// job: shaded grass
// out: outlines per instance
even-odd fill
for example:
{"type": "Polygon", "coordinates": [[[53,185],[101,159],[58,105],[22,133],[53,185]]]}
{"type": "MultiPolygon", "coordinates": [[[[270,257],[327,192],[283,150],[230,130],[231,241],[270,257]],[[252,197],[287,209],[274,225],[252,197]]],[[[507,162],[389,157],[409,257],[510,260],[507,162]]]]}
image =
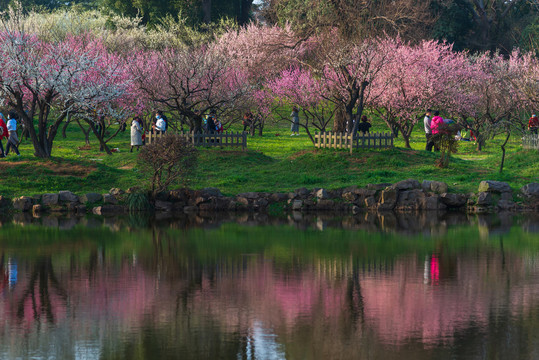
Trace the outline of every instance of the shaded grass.
{"type": "MultiPolygon", "coordinates": [[[[453,156],[448,169],[440,169],[434,166],[438,154],[424,151],[425,138],[421,128],[417,127],[412,135],[411,142],[412,149],[405,149],[401,138],[396,139],[394,149],[378,151],[370,150],[359,150],[350,156],[347,150],[315,149],[305,133],[293,137],[289,136],[289,123],[268,125],[262,137],[248,137],[248,151],[241,151],[224,148],[200,149],[199,167],[190,180],[191,187],[200,188],[212,186],[220,188],[222,192],[229,195],[249,191],[291,191],[299,187],[332,189],[354,185],[361,186],[371,183],[394,182],[409,178],[444,181],[448,183],[450,189],[460,191],[476,191],[479,182],[485,179],[507,181],[515,189],[531,182],[539,182],[539,151],[522,151],[519,137],[513,137],[508,145],[505,169],[502,175],[498,173],[501,152],[499,148],[502,138],[489,140],[485,149],[478,153],[473,143],[463,141],[459,145],[459,152],[453,156]]],[[[99,151],[97,141],[92,139],[90,148],[85,148],[82,132],[76,126],[69,126],[66,140],[59,135],[56,140],[52,160],[43,160],[34,158],[32,145],[27,140],[20,146],[22,157],[11,156],[0,160],[0,195],[16,196],[70,190],[80,194],[88,192],[107,192],[114,187],[126,188],[144,185],[148,177],[138,169],[136,153],[129,153],[129,132],[122,133],[110,143],[110,148],[118,148],[119,152],[110,156],[99,151]]],[[[387,132],[385,125],[375,119],[374,131],[387,132]]]]}

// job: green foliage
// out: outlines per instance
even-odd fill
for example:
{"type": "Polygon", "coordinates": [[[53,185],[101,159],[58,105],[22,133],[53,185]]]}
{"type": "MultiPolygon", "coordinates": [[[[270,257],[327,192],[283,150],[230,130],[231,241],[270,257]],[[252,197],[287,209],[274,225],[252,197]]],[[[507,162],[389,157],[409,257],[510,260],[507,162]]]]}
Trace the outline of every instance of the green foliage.
{"type": "Polygon", "coordinates": [[[127,195],[127,204],[130,212],[147,211],[151,209],[151,205],[148,194],[147,192],[139,190],[139,191],[132,192],[127,195]]]}
{"type": "Polygon", "coordinates": [[[443,40],[454,44],[455,50],[462,50],[467,46],[466,39],[473,26],[473,9],[467,0],[454,0],[445,3],[433,2],[433,10],[439,15],[439,20],[434,24],[431,36],[435,39],[443,40]]]}
{"type": "Polygon", "coordinates": [[[252,0],[230,0],[210,1],[211,8],[204,6],[205,0],[178,0],[174,1],[164,0],[102,0],[102,7],[115,13],[130,16],[141,16],[143,23],[154,25],[159,24],[162,19],[170,16],[175,17],[181,14],[187,21],[190,26],[196,26],[203,23],[216,22],[226,18],[235,19],[241,24],[245,23],[248,19],[252,4],[252,0]]]}

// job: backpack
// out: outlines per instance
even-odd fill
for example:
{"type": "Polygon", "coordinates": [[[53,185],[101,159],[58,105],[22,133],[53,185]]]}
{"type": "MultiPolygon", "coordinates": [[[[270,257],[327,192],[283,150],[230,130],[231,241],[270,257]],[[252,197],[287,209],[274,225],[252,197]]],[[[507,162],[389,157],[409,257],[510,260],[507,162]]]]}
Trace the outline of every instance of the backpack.
{"type": "Polygon", "coordinates": [[[165,123],[165,127],[164,129],[165,133],[168,127],[168,118],[164,115],[162,115],[162,118],[165,123]]]}

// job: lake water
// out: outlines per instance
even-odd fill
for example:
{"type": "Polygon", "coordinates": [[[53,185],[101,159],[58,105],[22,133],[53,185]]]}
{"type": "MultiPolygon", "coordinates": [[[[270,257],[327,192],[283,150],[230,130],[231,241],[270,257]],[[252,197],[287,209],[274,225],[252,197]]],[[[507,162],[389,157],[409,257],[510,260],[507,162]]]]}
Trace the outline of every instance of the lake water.
{"type": "Polygon", "coordinates": [[[279,218],[252,215],[167,218],[149,218],[141,215],[118,218],[33,218],[23,214],[0,220],[0,359],[419,359],[539,359],[539,215],[476,215],[427,213],[398,215],[389,213],[338,217],[295,214],[279,218]]]}

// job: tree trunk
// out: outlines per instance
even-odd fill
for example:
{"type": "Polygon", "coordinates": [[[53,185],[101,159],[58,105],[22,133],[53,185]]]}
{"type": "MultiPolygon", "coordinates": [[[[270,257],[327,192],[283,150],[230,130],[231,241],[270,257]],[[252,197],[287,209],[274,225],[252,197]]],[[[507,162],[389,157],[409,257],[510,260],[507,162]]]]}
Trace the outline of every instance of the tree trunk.
{"type": "Polygon", "coordinates": [[[62,128],[62,138],[67,138],[66,131],[68,126],[71,122],[71,116],[69,116],[69,118],[64,124],[62,128]]]}
{"type": "MultiPolygon", "coordinates": [[[[112,153],[106,144],[103,139],[103,137],[95,127],[92,121],[90,120],[85,120],[90,126],[93,132],[96,136],[100,144],[100,151],[105,151],[108,155],[112,155],[112,153]]],[[[104,126],[101,127],[103,128],[101,132],[104,133],[104,126]]]]}
{"type": "Polygon", "coordinates": [[[203,22],[207,24],[211,23],[211,15],[212,1],[210,0],[202,0],[203,21],[203,22]]]}
{"type": "Polygon", "coordinates": [[[238,24],[241,26],[245,25],[249,22],[250,18],[250,14],[253,1],[254,0],[240,0],[240,10],[238,16],[238,24]]]}
{"type": "Polygon", "coordinates": [[[506,151],[505,147],[510,137],[511,131],[509,130],[508,129],[506,138],[504,142],[501,146],[502,152],[502,156],[501,161],[500,168],[499,172],[502,173],[505,159],[506,151]]]}
{"type": "Polygon", "coordinates": [[[405,148],[410,149],[411,149],[410,140],[410,135],[406,134],[406,132],[401,130],[401,133],[405,142],[405,148]]]}
{"type": "MultiPolygon", "coordinates": [[[[351,132],[352,134],[356,134],[359,123],[359,119],[361,118],[364,107],[364,96],[365,90],[369,83],[368,81],[362,81],[359,91],[359,95],[357,101],[358,105],[357,106],[357,121],[355,122],[351,132]]],[[[351,147],[350,150],[350,154],[352,154],[353,147],[351,147]]]]}
{"type": "Polygon", "coordinates": [[[338,106],[335,113],[333,129],[334,132],[345,132],[346,130],[346,113],[344,109],[340,106],[338,106]]]}

